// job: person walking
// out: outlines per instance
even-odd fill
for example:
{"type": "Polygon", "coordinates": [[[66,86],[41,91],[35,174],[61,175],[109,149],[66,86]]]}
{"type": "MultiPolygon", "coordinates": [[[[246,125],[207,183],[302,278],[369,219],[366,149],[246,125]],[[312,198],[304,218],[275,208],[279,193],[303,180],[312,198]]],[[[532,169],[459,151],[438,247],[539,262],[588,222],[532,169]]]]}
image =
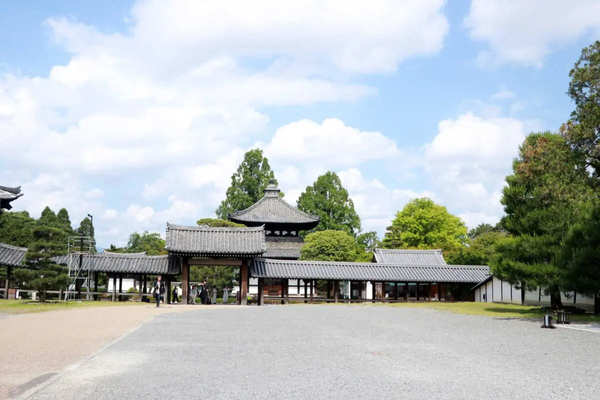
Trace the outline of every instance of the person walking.
{"type": "Polygon", "coordinates": [[[161,299],[161,298],[165,291],[165,287],[161,280],[161,276],[157,276],[157,278],[155,282],[154,281],[153,292],[156,302],[156,307],[160,307],[159,306],[161,299]]]}
{"type": "Polygon", "coordinates": [[[178,293],[177,286],[174,286],[173,288],[172,295],[173,299],[173,303],[177,304],[179,301],[178,297],[178,293]]]}

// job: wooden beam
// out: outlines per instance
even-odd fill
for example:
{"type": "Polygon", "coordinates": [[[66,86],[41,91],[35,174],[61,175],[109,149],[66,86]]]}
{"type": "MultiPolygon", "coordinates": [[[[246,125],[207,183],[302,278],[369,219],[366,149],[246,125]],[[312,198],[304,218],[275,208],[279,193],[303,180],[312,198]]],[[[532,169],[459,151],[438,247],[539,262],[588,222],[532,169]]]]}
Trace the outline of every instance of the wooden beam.
{"type": "Polygon", "coordinates": [[[240,305],[247,305],[248,283],[249,276],[248,271],[248,260],[243,258],[240,268],[240,305]]]}
{"type": "Polygon", "coordinates": [[[188,265],[198,265],[219,266],[241,266],[243,261],[244,260],[229,258],[188,258],[188,265]]]}
{"type": "MultiPolygon", "coordinates": [[[[182,290],[182,297],[181,302],[184,304],[189,304],[189,280],[190,268],[188,258],[185,256],[181,256],[181,268],[182,290]]],[[[144,281],[144,289],[146,284],[144,281]]]]}

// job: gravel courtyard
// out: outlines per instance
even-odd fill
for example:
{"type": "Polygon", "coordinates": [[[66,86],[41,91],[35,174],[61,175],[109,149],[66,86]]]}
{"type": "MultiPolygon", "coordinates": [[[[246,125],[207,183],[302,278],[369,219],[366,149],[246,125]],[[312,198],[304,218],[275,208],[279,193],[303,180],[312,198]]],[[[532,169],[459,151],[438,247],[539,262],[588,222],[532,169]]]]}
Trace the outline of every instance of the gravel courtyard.
{"type": "Polygon", "coordinates": [[[371,398],[442,399],[594,399],[600,391],[600,334],[566,329],[540,329],[538,322],[496,319],[487,317],[459,315],[426,309],[400,308],[381,306],[292,305],[238,308],[202,309],[181,313],[162,314],[84,362],[52,380],[33,395],[32,399],[136,399],[195,398],[218,399],[351,399],[361,397],[371,398]]]}

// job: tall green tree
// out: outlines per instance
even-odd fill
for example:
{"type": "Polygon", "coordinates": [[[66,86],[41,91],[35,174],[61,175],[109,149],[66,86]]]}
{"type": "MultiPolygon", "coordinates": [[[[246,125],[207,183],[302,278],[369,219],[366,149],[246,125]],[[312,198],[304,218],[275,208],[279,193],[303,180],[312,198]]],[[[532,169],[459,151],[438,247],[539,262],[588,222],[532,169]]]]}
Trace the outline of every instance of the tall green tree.
{"type": "Polygon", "coordinates": [[[561,306],[560,291],[565,285],[565,275],[559,261],[561,243],[567,233],[569,226],[581,218],[581,214],[593,197],[593,192],[588,185],[589,178],[581,158],[574,153],[561,135],[546,132],[529,135],[520,148],[519,157],[513,162],[513,174],[506,178],[507,185],[503,191],[502,203],[506,214],[502,221],[502,225],[511,236],[501,241],[497,247],[498,252],[491,264],[494,274],[513,283],[519,283],[529,287],[542,287],[550,293],[552,306],[557,307],[561,306]]]}
{"type": "Polygon", "coordinates": [[[579,58],[569,74],[571,80],[569,86],[568,94],[575,103],[575,108],[569,121],[562,126],[561,131],[572,148],[584,157],[586,164],[592,168],[595,179],[595,185],[600,185],[600,40],[583,49],[579,58]]]}
{"type": "Polygon", "coordinates": [[[596,202],[589,210],[582,220],[571,226],[563,243],[562,250],[562,260],[566,269],[566,274],[568,282],[568,288],[583,294],[594,297],[595,301],[595,313],[600,315],[600,203],[596,202]]]}
{"type": "Polygon", "coordinates": [[[26,256],[27,268],[16,268],[15,273],[16,281],[20,283],[21,288],[37,290],[41,301],[45,301],[47,291],[53,289],[55,290],[66,287],[69,281],[66,269],[56,264],[52,261],[52,257],[66,253],[66,238],[68,234],[59,222],[56,216],[48,206],[42,213],[33,230],[33,239],[29,244],[26,256]]]}
{"type": "Polygon", "coordinates": [[[342,185],[341,180],[335,172],[329,171],[317,178],[313,185],[306,187],[305,191],[301,194],[297,202],[297,207],[301,210],[320,217],[320,222],[314,231],[331,230],[341,230],[355,236],[360,232],[361,223],[359,217],[354,208],[354,204],[347,191],[342,185]]]}
{"type": "Polygon", "coordinates": [[[31,218],[26,211],[18,212],[9,212],[5,211],[0,214],[0,242],[16,246],[27,247],[33,239],[33,229],[35,226],[35,219],[31,218]]]}
{"type": "Polygon", "coordinates": [[[64,230],[70,234],[72,234],[73,230],[68,212],[65,208],[61,208],[57,214],[57,219],[58,223],[61,227],[64,230]]]}
{"type": "Polygon", "coordinates": [[[154,255],[167,254],[165,247],[165,240],[161,238],[158,233],[150,233],[145,230],[142,234],[135,232],[130,235],[126,250],[127,253],[146,252],[147,255],[154,255]]]}
{"type": "Polygon", "coordinates": [[[231,178],[231,184],[226,193],[226,197],[215,212],[220,219],[227,220],[231,213],[244,209],[258,201],[264,194],[264,190],[270,182],[277,184],[274,173],[271,169],[267,158],[263,156],[262,149],[254,149],[245,153],[244,159],[236,171],[231,178]]]}
{"type": "Polygon", "coordinates": [[[82,238],[72,244],[79,250],[82,251],[90,251],[94,254],[96,252],[95,241],[95,232],[92,220],[88,217],[85,217],[80,223],[80,224],[76,231],[73,232],[76,236],[88,237],[91,239],[85,240],[82,238]]]}
{"type": "Polygon", "coordinates": [[[387,227],[382,244],[384,248],[393,248],[442,249],[446,251],[453,251],[465,245],[467,241],[467,228],[461,219],[449,213],[445,207],[437,204],[427,198],[419,198],[411,201],[400,211],[396,215],[391,226],[387,227]]]}

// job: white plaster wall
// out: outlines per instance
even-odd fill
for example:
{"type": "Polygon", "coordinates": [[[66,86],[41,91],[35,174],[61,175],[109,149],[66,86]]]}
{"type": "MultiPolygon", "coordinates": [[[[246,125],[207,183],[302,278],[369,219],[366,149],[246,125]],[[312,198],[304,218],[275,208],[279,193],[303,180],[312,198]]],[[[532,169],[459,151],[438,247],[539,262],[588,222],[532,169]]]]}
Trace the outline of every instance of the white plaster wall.
{"type": "Polygon", "coordinates": [[[373,298],[373,286],[371,282],[369,280],[366,284],[366,299],[368,299],[372,300],[373,298]]]}
{"type": "Polygon", "coordinates": [[[493,298],[495,294],[494,295],[493,288],[493,278],[492,280],[486,283],[486,290],[487,294],[486,298],[486,302],[492,302],[494,301],[493,298]]]}
{"type": "Polygon", "coordinates": [[[501,282],[499,278],[493,277],[492,281],[493,287],[493,301],[496,302],[501,302],[503,301],[502,297],[502,293],[501,282]]]}
{"type": "MultiPolygon", "coordinates": [[[[130,288],[134,287],[134,279],[130,278],[124,278],[122,282],[122,292],[127,292],[130,288]]],[[[112,293],[113,289],[113,279],[109,279],[111,280],[108,280],[107,291],[112,293]]],[[[116,288],[118,292],[119,286],[119,280],[117,277],[116,284],[116,288]]],[[[148,291],[152,283],[150,280],[147,285],[147,289],[148,291]]]]}

